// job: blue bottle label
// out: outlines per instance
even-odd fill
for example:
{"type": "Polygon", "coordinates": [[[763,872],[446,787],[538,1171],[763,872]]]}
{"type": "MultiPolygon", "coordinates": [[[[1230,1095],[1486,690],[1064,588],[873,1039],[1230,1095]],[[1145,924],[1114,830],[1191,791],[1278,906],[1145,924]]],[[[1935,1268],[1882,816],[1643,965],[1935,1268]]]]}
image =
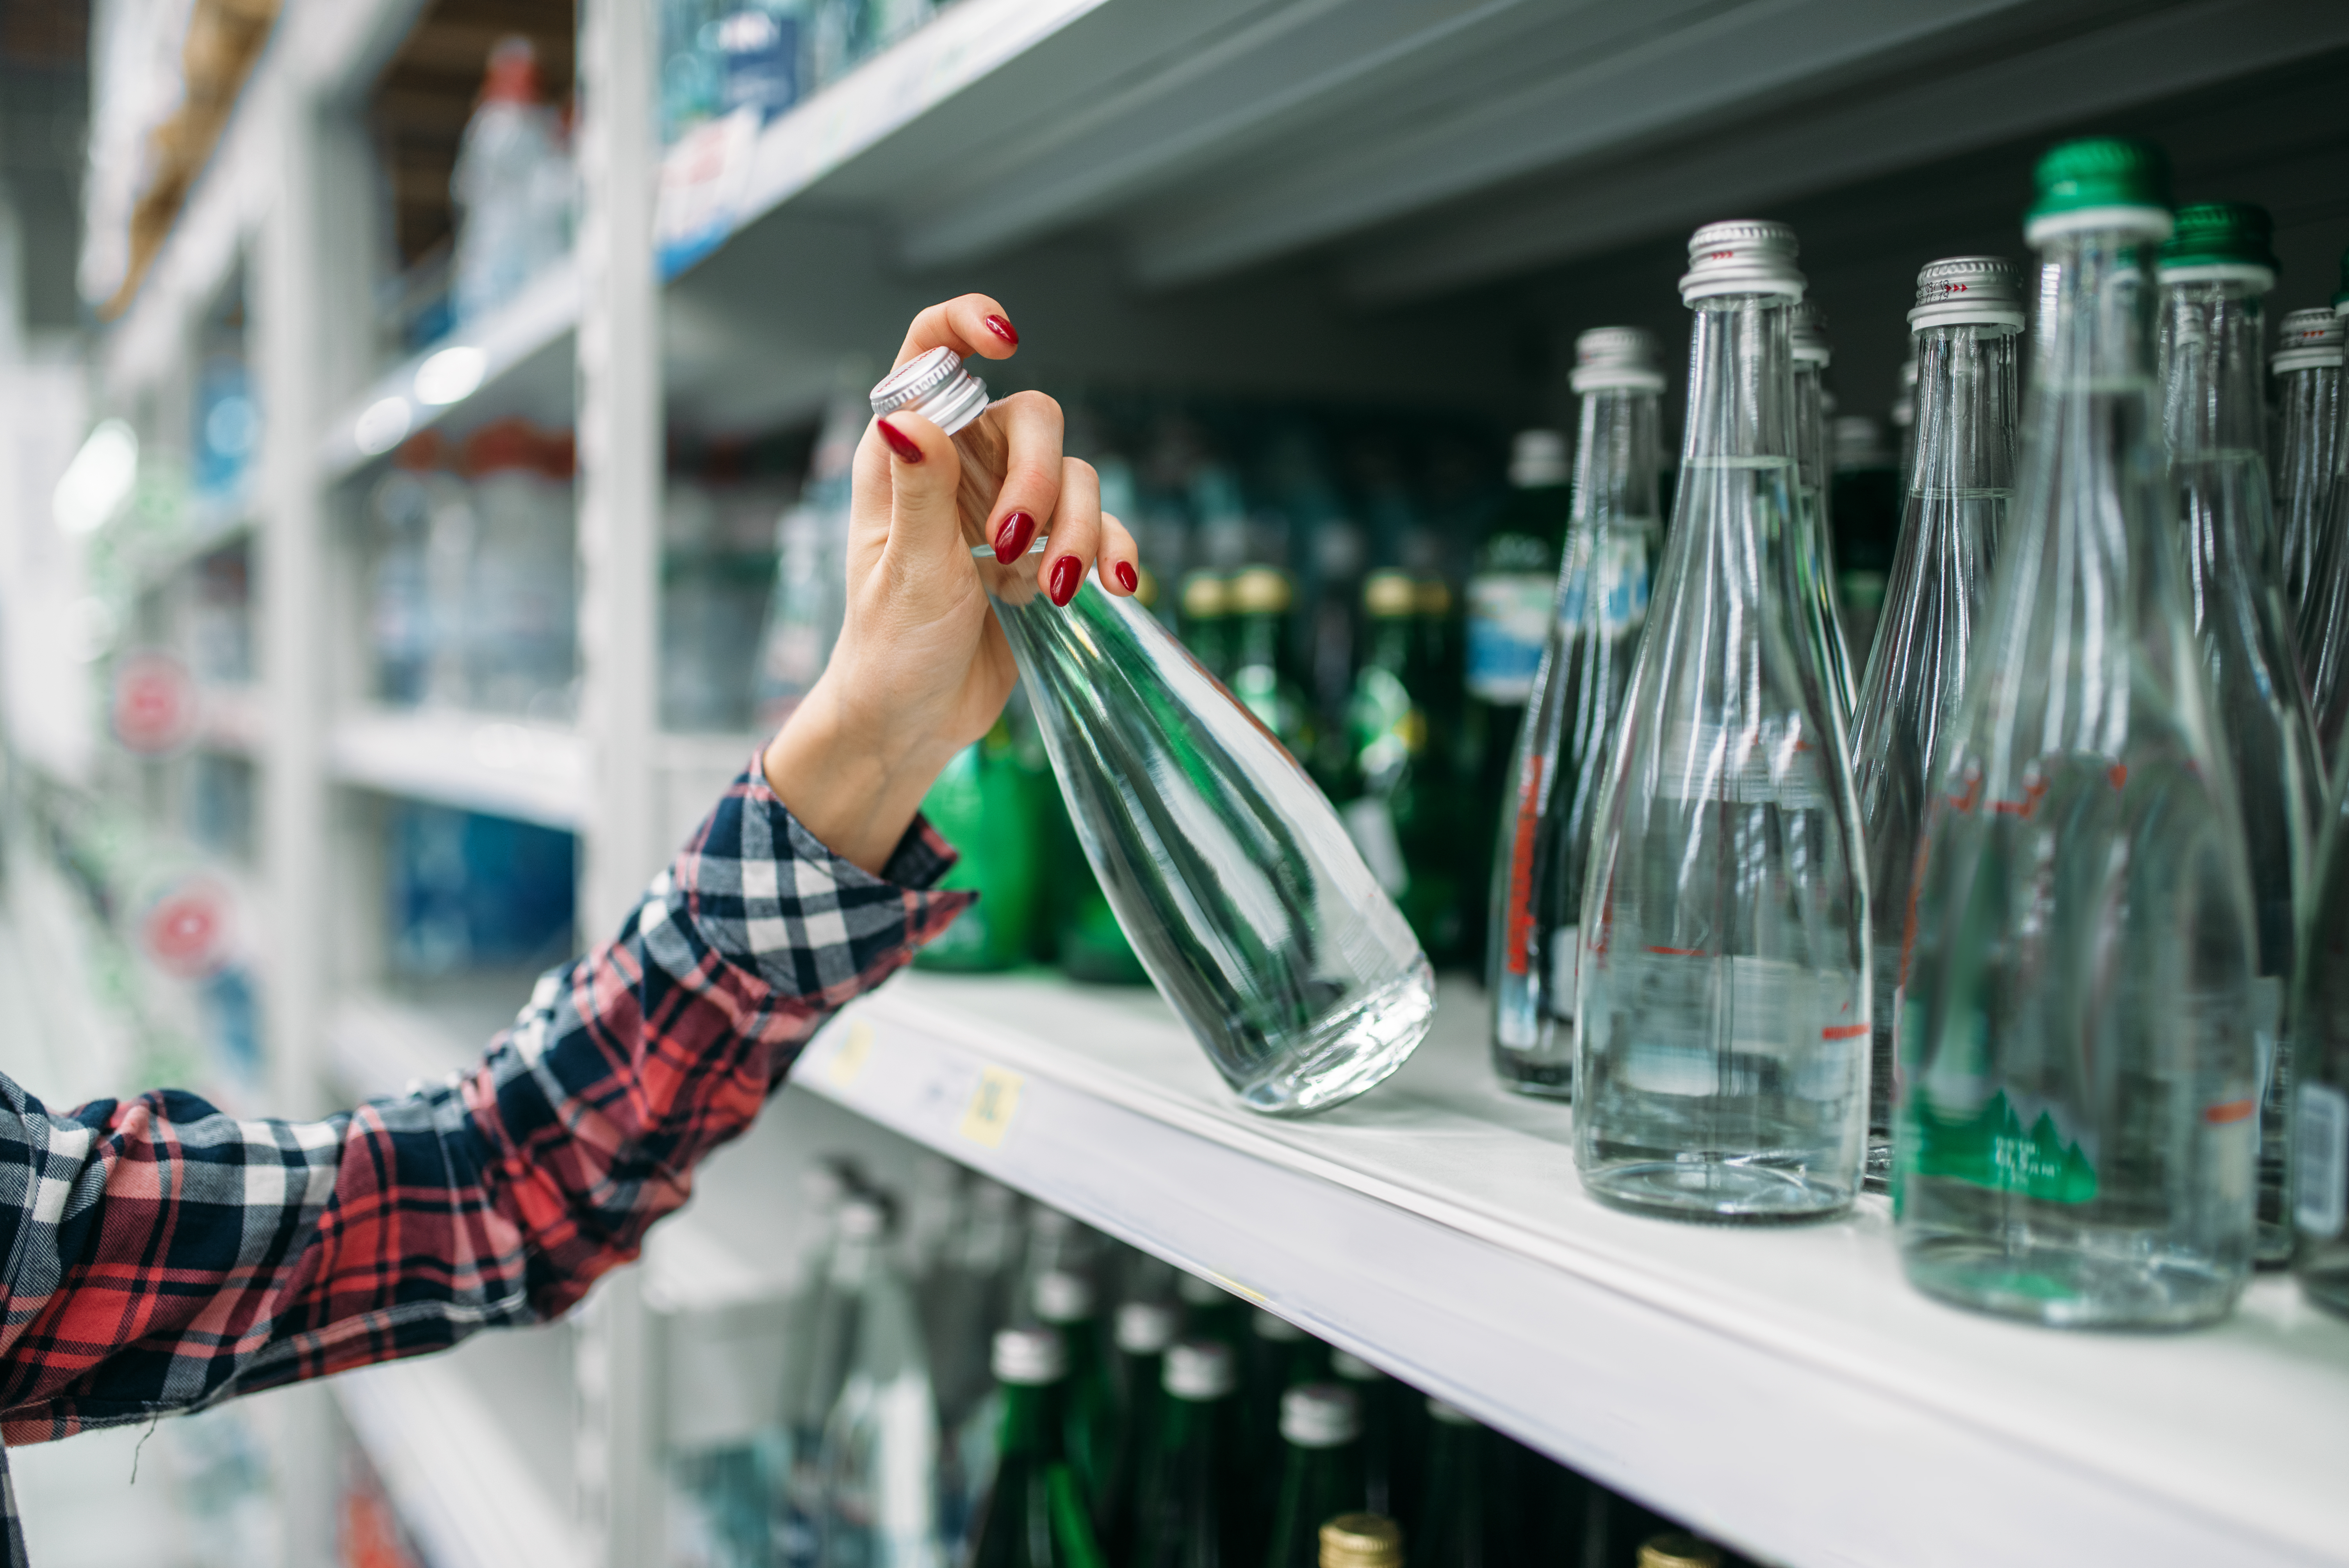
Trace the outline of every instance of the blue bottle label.
{"type": "Polygon", "coordinates": [[[1487,573],[1473,577],[1469,584],[1466,650],[1466,686],[1470,695],[1485,702],[1520,706],[1528,698],[1550,626],[1555,583],[1545,575],[1518,573],[1487,573]]]}

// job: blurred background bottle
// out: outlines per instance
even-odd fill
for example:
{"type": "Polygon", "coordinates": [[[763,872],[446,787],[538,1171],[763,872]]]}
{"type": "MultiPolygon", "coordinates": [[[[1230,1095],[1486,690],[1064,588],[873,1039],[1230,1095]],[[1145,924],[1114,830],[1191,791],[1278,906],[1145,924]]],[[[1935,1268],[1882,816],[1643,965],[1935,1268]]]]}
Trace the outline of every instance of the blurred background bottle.
{"type": "Polygon", "coordinates": [[[1318,1568],[1321,1523],[1340,1515],[1361,1511],[1362,1471],[1358,1449],[1361,1419],[1351,1391],[1339,1384],[1319,1383],[1290,1387],[1281,1396],[1279,1430],[1285,1450],[1281,1460],[1277,1505],[1272,1514],[1264,1559],[1266,1568],[1318,1568]]]}
{"type": "Polygon", "coordinates": [[[1840,718],[1848,725],[1856,699],[1857,672],[1844,635],[1836,601],[1837,576],[1832,510],[1829,399],[1823,380],[1833,354],[1824,312],[1813,301],[1800,300],[1794,306],[1791,327],[1797,509],[1791,534],[1803,601],[1803,627],[1807,644],[1823,666],[1840,718]]]}
{"type": "Polygon", "coordinates": [[[2276,379],[2279,438],[2273,474],[2278,531],[2279,573],[2287,612],[2297,618],[2309,595],[2319,535],[2333,479],[2341,418],[2340,388],[2344,335],[2341,318],[2328,306],[2290,312],[2281,320],[2270,368],[2276,379]]]}

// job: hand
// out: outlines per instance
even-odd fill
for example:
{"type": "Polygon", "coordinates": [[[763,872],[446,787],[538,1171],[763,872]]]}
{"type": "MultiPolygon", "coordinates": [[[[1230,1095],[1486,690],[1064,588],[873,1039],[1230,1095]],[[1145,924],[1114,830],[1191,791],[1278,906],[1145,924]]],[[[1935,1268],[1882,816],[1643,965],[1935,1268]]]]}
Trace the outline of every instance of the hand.
{"type": "MultiPolygon", "coordinates": [[[[876,874],[893,852],[946,761],[993,727],[1018,674],[960,529],[955,496],[961,468],[951,439],[926,419],[902,412],[869,426],[854,457],[845,624],[823,675],[768,747],[763,766],[770,783],[803,826],[839,855],[876,874]]],[[[1062,456],[1062,413],[1051,397],[1026,391],[992,404],[988,416],[1005,434],[1010,459],[986,531],[1007,564],[1028,550],[1041,523],[1051,542],[1036,565],[1040,588],[1064,606],[1090,569],[1111,594],[1130,595],[1137,583],[1135,542],[1118,520],[1101,513],[1098,475],[1088,463],[1062,456]]],[[[1009,358],[1019,341],[999,304],[973,294],[926,310],[912,323],[895,363],[945,345],[963,356],[1009,358]]]]}

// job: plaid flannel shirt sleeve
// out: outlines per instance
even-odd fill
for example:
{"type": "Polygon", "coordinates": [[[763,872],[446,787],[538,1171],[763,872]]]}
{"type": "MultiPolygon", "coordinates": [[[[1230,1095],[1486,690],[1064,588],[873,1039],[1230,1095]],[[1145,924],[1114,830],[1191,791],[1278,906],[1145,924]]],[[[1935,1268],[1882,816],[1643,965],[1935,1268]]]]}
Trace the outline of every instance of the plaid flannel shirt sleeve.
{"type": "Polygon", "coordinates": [[[577,1302],[598,1274],[634,1256],[649,1224],[687,1200],[696,1162],[747,1127],[823,1018],[895,971],[971,901],[968,893],[931,891],[954,857],[926,822],[916,821],[878,877],[833,855],[791,816],[753,765],[606,944],[541,979],[530,1002],[478,1067],[439,1086],[312,1123],[234,1119],[193,1097],[169,1091],[57,1114],[0,1078],[0,1438],[11,1446],[208,1404],[238,1393],[448,1346],[477,1327],[542,1321],[577,1302]]]}

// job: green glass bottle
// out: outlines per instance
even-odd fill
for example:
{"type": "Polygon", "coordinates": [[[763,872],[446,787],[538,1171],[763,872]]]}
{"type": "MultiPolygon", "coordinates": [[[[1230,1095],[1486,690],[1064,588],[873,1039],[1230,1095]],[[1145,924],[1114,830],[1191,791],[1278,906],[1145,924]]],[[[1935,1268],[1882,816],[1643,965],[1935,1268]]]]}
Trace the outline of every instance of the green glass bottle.
{"type": "Polygon", "coordinates": [[[1113,1356],[1091,1280],[1078,1274],[1055,1268],[1038,1276],[1033,1293],[1036,1319],[1058,1331],[1067,1350],[1068,1369],[1062,1393],[1063,1451],[1079,1481],[1090,1511],[1098,1519],[1105,1515],[1111,1490],[1119,1422],[1113,1356]]]}
{"type": "Polygon", "coordinates": [[[1001,1398],[996,1476],[977,1522],[971,1568],[1106,1568],[1078,1480],[1064,1457],[1061,1391],[1067,1369],[1066,1349],[1057,1331],[1042,1326],[999,1330],[993,1346],[992,1363],[1001,1398]]]}
{"type": "Polygon", "coordinates": [[[1247,1341],[1247,1321],[1250,1309],[1246,1302],[1204,1277],[1184,1272],[1176,1278],[1176,1295],[1185,1315],[1185,1338],[1218,1340],[1229,1346],[1237,1357],[1247,1341]]]}
{"type": "Polygon", "coordinates": [[[1218,573],[1197,570],[1184,577],[1179,596],[1177,625],[1182,644],[1206,672],[1222,681],[1230,674],[1228,578],[1218,573]]]}
{"type": "Polygon", "coordinates": [[[1901,995],[1892,1160],[1896,1236],[1909,1282],[1942,1300],[2054,1326],[2184,1328],[2226,1315],[2251,1266],[2259,1132],[2252,900],[2236,782],[2190,610],[2178,510],[2166,477],[2152,359],[2153,248],[2171,232],[2166,158],[2142,143],[2099,138],[2060,145],[2040,160],[2026,236],[2040,253],[2030,376],[2015,483],[1989,614],[1928,810],[1901,995]]]}
{"type": "Polygon", "coordinates": [[[1136,1543],[1127,1561],[1131,1568],[1252,1568],[1249,1494],[1239,1449],[1237,1361],[1228,1345],[1214,1339],[1186,1339],[1169,1348],[1164,1362],[1157,1436],[1137,1500],[1136,1543]]]}
{"type": "Polygon", "coordinates": [[[1463,804],[1450,757],[1431,742],[1433,700],[1416,583],[1403,571],[1385,570],[1370,574],[1362,586],[1365,656],[1347,706],[1343,764],[1332,784],[1341,818],[1366,862],[1410,921],[1432,963],[1443,967],[1457,961],[1461,949],[1464,903],[1459,873],[1459,811],[1463,804]]]}
{"type": "Polygon", "coordinates": [[[1251,1312],[1244,1353],[1246,1372],[1244,1399],[1250,1464],[1258,1480],[1260,1510],[1268,1517],[1274,1506],[1280,1473],[1282,1402],[1288,1389],[1322,1380],[1329,1376],[1329,1347],[1299,1327],[1268,1310],[1257,1308],[1251,1312]]]}
{"type": "Polygon", "coordinates": [[[1157,1301],[1130,1300],[1121,1304],[1114,1320],[1113,1356],[1118,1408],[1116,1438],[1098,1533],[1112,1561],[1129,1563],[1135,1549],[1140,1514],[1139,1502],[1144,1478],[1153,1471],[1164,1418],[1164,1364],[1179,1326],[1179,1315],[1174,1305],[1157,1301]]]}
{"type": "Polygon", "coordinates": [[[1426,1478],[1414,1561],[1423,1568],[1486,1568],[1504,1560],[1499,1519],[1491,1489],[1495,1457],[1486,1430],[1467,1413],[1432,1397],[1425,1404],[1430,1419],[1426,1478]]]}
{"type": "Polygon", "coordinates": [[[1232,693],[1300,765],[1314,755],[1313,713],[1303,689],[1291,673],[1288,633],[1294,590],[1287,574],[1273,567],[1253,566],[1234,574],[1229,584],[1231,672],[1226,682],[1232,693]]]}
{"type": "Polygon", "coordinates": [[[1671,1532],[1651,1537],[1642,1542],[1639,1552],[1638,1568],[1722,1568],[1723,1558],[1719,1549],[1685,1532],[1671,1532]]]}
{"type": "Polygon", "coordinates": [[[1017,756],[1011,726],[1000,717],[986,738],[954,756],[926,795],[922,808],[933,826],[957,850],[959,859],[939,886],[978,892],[979,899],[916,955],[919,968],[957,972],[997,971],[1025,962],[1038,914],[1042,818],[1038,781],[1017,756]]]}
{"type": "Polygon", "coordinates": [[[1352,1391],[1335,1384],[1309,1384],[1289,1388],[1281,1398],[1280,1433],[1285,1447],[1277,1503],[1264,1556],[1265,1568],[1319,1568],[1320,1524],[1339,1515],[1361,1511],[1361,1414],[1352,1391]]]}
{"type": "Polygon", "coordinates": [[[1354,1393],[1362,1418],[1361,1445],[1364,1504],[1369,1512],[1392,1519],[1403,1516],[1404,1475],[1408,1452],[1401,1407],[1411,1395],[1405,1387],[1360,1357],[1344,1351],[1331,1353],[1331,1375],[1354,1393]]]}

